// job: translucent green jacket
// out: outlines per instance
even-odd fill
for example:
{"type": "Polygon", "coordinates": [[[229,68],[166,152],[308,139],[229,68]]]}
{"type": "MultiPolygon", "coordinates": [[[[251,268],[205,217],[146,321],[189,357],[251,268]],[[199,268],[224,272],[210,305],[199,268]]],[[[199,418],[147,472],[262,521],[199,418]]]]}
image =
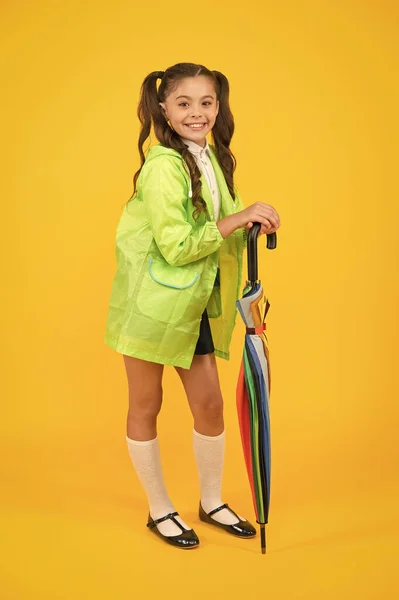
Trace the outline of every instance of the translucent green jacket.
{"type": "MultiPolygon", "coordinates": [[[[236,318],[236,301],[240,295],[243,250],[246,244],[245,230],[240,228],[224,239],[220,233],[213,216],[214,212],[211,194],[205,178],[201,175],[202,195],[209,210],[209,220],[203,212],[196,222],[192,216],[194,208],[191,199],[191,182],[187,166],[178,152],[158,144],[149,150],[137,182],[137,195],[125,205],[116,230],[116,256],[117,268],[112,285],[104,340],[107,345],[121,353],[158,363],[190,368],[199,333],[200,320],[204,309],[208,311],[216,355],[229,360],[229,348],[236,318]],[[219,265],[220,287],[213,286],[219,265]]],[[[222,171],[217,161],[214,147],[210,145],[211,156],[221,195],[220,218],[242,210],[243,206],[237,192],[235,202],[231,197],[222,171]]]]}

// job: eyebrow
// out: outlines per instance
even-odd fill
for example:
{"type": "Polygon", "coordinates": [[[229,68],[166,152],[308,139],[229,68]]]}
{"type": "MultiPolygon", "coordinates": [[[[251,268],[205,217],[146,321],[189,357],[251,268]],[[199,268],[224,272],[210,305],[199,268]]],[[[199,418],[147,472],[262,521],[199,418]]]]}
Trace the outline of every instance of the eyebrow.
{"type": "MultiPolygon", "coordinates": [[[[180,98],[186,98],[191,100],[192,98],[190,96],[184,95],[180,95],[182,96],[179,96],[175,98],[176,100],[180,98]]],[[[213,99],[214,97],[211,95],[205,95],[207,96],[203,96],[202,99],[207,98],[208,98],[208,97],[213,99]]]]}

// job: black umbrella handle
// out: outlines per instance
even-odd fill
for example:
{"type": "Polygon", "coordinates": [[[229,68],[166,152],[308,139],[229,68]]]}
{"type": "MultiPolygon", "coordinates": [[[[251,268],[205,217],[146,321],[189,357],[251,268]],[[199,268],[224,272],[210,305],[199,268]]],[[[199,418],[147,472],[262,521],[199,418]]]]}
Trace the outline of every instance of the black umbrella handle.
{"type": "MultiPolygon", "coordinates": [[[[258,279],[258,255],[257,250],[258,234],[262,225],[256,221],[249,231],[248,235],[247,246],[248,277],[249,284],[254,284],[258,279]]],[[[266,235],[266,249],[275,249],[277,244],[277,239],[276,232],[266,235]]]]}

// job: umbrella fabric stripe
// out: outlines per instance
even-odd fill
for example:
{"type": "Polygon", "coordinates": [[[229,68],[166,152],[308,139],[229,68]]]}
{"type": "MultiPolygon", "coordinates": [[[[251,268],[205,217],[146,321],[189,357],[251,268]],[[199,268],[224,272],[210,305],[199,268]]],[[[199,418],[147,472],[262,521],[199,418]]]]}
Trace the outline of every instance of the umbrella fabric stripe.
{"type": "MultiPolygon", "coordinates": [[[[271,467],[269,458],[270,440],[270,422],[268,402],[268,393],[266,380],[267,374],[266,370],[261,363],[266,361],[261,357],[260,351],[257,352],[255,348],[255,343],[259,340],[251,339],[248,343],[253,345],[254,349],[251,355],[254,361],[254,371],[256,374],[259,381],[259,392],[258,396],[259,400],[259,407],[258,411],[260,412],[264,431],[267,439],[269,439],[269,443],[267,447],[265,445],[264,452],[268,476],[270,477],[271,467]]],[[[270,482],[268,482],[268,490],[270,487],[270,482]]]]}
{"type": "MultiPolygon", "coordinates": [[[[251,426],[250,434],[251,450],[252,472],[252,478],[254,483],[255,501],[256,514],[259,521],[263,519],[262,510],[262,485],[259,458],[258,425],[258,418],[256,412],[256,404],[254,400],[253,394],[249,393],[249,414],[251,426]]],[[[249,383],[248,391],[253,387],[253,383],[249,383]]]]}
{"type": "Polygon", "coordinates": [[[260,362],[262,366],[263,376],[265,380],[264,390],[266,397],[264,405],[265,409],[266,422],[269,442],[268,447],[268,454],[267,458],[269,467],[267,471],[268,479],[268,502],[270,505],[270,489],[271,467],[271,437],[270,414],[269,402],[270,398],[270,369],[269,354],[267,350],[267,340],[264,334],[261,339],[263,350],[263,355],[261,350],[259,350],[258,355],[260,362]]]}
{"type": "Polygon", "coordinates": [[[237,301],[236,304],[241,316],[244,323],[245,324],[246,324],[246,320],[245,315],[243,311],[242,304],[241,306],[240,301],[237,301]]]}
{"type": "Polygon", "coordinates": [[[257,416],[256,403],[254,400],[254,389],[250,367],[248,365],[247,349],[245,347],[244,360],[245,369],[244,369],[245,379],[249,402],[249,412],[251,433],[250,437],[251,443],[251,451],[252,465],[253,469],[252,474],[254,482],[255,494],[257,501],[257,510],[259,510],[259,498],[261,494],[261,485],[259,467],[257,458],[258,454],[257,416]]]}
{"type": "Polygon", "coordinates": [[[266,464],[268,499],[269,500],[271,466],[270,461],[270,443],[271,438],[270,431],[270,422],[268,401],[269,399],[267,385],[267,365],[265,364],[265,357],[260,353],[264,350],[261,349],[260,340],[253,340],[253,344],[259,346],[259,350],[254,357],[256,371],[261,378],[260,385],[260,396],[259,396],[263,429],[265,433],[265,439],[269,441],[269,443],[264,446],[264,455],[266,464]]]}
{"type": "MultiPolygon", "coordinates": [[[[262,510],[264,508],[267,495],[267,482],[265,476],[265,436],[264,417],[262,414],[262,406],[261,391],[262,383],[260,378],[260,374],[256,371],[256,355],[250,354],[250,363],[253,374],[253,380],[255,388],[255,401],[257,402],[258,422],[258,455],[259,468],[261,476],[261,495],[260,502],[262,506],[262,510]]],[[[264,510],[262,511],[262,521],[264,521],[264,510]]]]}
{"type": "Polygon", "coordinates": [[[268,356],[268,352],[263,355],[263,359],[262,363],[266,361],[266,371],[265,376],[266,382],[264,387],[266,396],[265,407],[265,412],[267,423],[268,438],[269,442],[268,447],[268,452],[267,459],[269,467],[267,471],[268,481],[268,507],[270,504],[270,490],[271,468],[271,436],[270,413],[270,403],[269,405],[270,397],[270,365],[268,356]]]}
{"type": "Polygon", "coordinates": [[[244,369],[244,362],[242,359],[237,386],[236,394],[237,396],[237,409],[244,457],[254,506],[256,505],[256,502],[254,484],[252,474],[252,463],[250,439],[250,427],[249,404],[247,391],[245,386],[244,369]]]}
{"type": "Polygon", "coordinates": [[[240,428],[242,435],[242,440],[244,453],[244,457],[246,462],[247,468],[251,465],[248,464],[248,459],[250,459],[250,450],[249,437],[247,437],[250,427],[249,423],[248,404],[248,398],[246,393],[243,361],[242,361],[237,384],[237,404],[240,428]]]}
{"type": "MultiPolygon", "coordinates": [[[[243,310],[242,303],[241,305],[240,300],[237,300],[236,303],[237,307],[239,311],[243,321],[246,326],[247,324],[247,323],[244,311],[243,310]]],[[[243,294],[247,293],[248,291],[252,291],[252,288],[249,286],[244,289],[243,294]]]]}
{"type": "Polygon", "coordinates": [[[261,471],[259,459],[260,452],[259,443],[259,420],[258,409],[256,399],[256,392],[253,374],[250,364],[250,347],[245,343],[245,372],[247,389],[249,393],[250,405],[251,428],[252,436],[251,434],[252,454],[253,473],[257,504],[258,520],[262,522],[264,518],[263,511],[263,493],[261,475],[261,471]]]}
{"type": "Polygon", "coordinates": [[[262,466],[261,472],[266,478],[263,485],[264,499],[265,506],[269,506],[270,500],[270,482],[271,470],[270,449],[271,445],[269,408],[268,404],[267,373],[267,365],[262,364],[265,360],[261,353],[263,349],[259,339],[255,336],[248,336],[248,345],[252,347],[251,358],[253,362],[252,368],[255,375],[254,379],[257,388],[258,410],[260,417],[259,425],[262,466]]]}
{"type": "MultiPolygon", "coordinates": [[[[251,445],[249,441],[250,440],[249,429],[250,425],[249,420],[249,409],[248,411],[249,401],[248,394],[246,389],[244,389],[244,396],[246,403],[247,418],[248,430],[247,439],[248,437],[248,457],[249,473],[252,474],[253,470],[252,460],[251,445]]],[[[254,504],[256,501],[255,487],[252,475],[250,478],[250,484],[253,502],[254,504]]]]}
{"type": "Polygon", "coordinates": [[[264,387],[264,383],[261,370],[257,366],[257,358],[256,350],[250,336],[247,336],[247,344],[252,350],[249,357],[249,361],[253,376],[253,381],[255,388],[255,402],[257,403],[258,423],[258,455],[257,453],[260,474],[261,476],[261,497],[259,501],[262,507],[261,521],[265,523],[265,506],[267,506],[268,488],[267,479],[265,474],[267,447],[267,431],[265,427],[265,419],[262,407],[265,398],[262,399],[262,388],[264,387]]]}
{"type": "MultiPolygon", "coordinates": [[[[248,344],[251,348],[251,366],[256,387],[256,400],[258,404],[259,426],[259,450],[260,471],[262,479],[262,498],[264,506],[268,506],[270,483],[268,479],[268,450],[269,447],[267,442],[268,438],[267,419],[265,413],[267,409],[266,404],[266,373],[264,357],[264,349],[259,334],[254,335],[248,335],[248,344]]],[[[261,308],[261,303],[264,299],[263,290],[259,289],[261,293],[256,295],[250,305],[250,309],[254,325],[259,327],[262,323],[261,308]]]]}
{"type": "MultiPolygon", "coordinates": [[[[270,384],[270,373],[267,346],[267,338],[264,332],[262,334],[250,336],[257,357],[253,369],[257,377],[261,378],[260,385],[257,398],[259,402],[259,411],[263,412],[264,425],[267,426],[267,430],[263,430],[264,434],[269,442],[265,447],[264,458],[267,462],[267,467],[266,471],[267,477],[267,507],[270,502],[270,475],[271,471],[270,458],[270,429],[269,406],[270,384]]],[[[261,293],[256,295],[250,305],[250,309],[254,325],[259,326],[265,321],[265,317],[270,304],[263,294],[263,289],[259,288],[261,293]],[[265,310],[261,312],[261,302],[263,299],[265,303],[265,310]]],[[[265,477],[265,469],[263,464],[261,472],[265,477]]]]}
{"type": "Polygon", "coordinates": [[[244,363],[245,367],[244,370],[246,386],[249,402],[249,410],[251,433],[250,437],[251,439],[251,445],[252,465],[253,469],[252,474],[255,491],[257,512],[260,513],[261,508],[260,506],[259,499],[261,496],[261,486],[258,457],[258,434],[256,426],[257,420],[256,402],[254,400],[254,389],[251,372],[248,361],[247,348],[245,348],[244,357],[244,363]]]}
{"type": "Polygon", "coordinates": [[[267,364],[267,370],[268,388],[269,396],[271,392],[271,372],[269,354],[269,353],[267,337],[264,332],[262,336],[262,341],[264,349],[264,353],[266,358],[267,364]]]}
{"type": "MultiPolygon", "coordinates": [[[[252,368],[254,375],[254,379],[257,384],[257,392],[256,397],[258,404],[258,412],[260,416],[259,425],[259,431],[261,448],[260,455],[260,471],[262,475],[263,490],[264,496],[264,503],[268,508],[270,500],[270,442],[270,431],[268,409],[268,394],[267,389],[269,381],[268,369],[265,357],[264,347],[262,342],[267,340],[265,334],[257,334],[248,336],[253,346],[252,353],[254,357],[254,361],[252,368]]],[[[264,321],[265,311],[261,309],[262,299],[267,306],[268,302],[264,297],[263,290],[260,286],[257,294],[253,295],[253,300],[248,307],[250,311],[254,325],[259,327],[264,321]]],[[[248,293],[248,297],[252,296],[248,293]]]]}

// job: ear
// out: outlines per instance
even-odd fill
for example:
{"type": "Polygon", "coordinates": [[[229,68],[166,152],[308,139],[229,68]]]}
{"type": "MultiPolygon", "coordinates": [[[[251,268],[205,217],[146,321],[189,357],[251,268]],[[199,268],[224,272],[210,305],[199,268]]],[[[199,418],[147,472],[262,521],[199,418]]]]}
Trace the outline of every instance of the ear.
{"type": "Polygon", "coordinates": [[[167,120],[168,118],[166,113],[166,109],[165,104],[164,102],[159,102],[159,104],[161,107],[164,115],[167,120]]]}
{"type": "Polygon", "coordinates": [[[219,101],[217,99],[216,105],[217,107],[216,112],[216,116],[219,112],[219,101]]]}

